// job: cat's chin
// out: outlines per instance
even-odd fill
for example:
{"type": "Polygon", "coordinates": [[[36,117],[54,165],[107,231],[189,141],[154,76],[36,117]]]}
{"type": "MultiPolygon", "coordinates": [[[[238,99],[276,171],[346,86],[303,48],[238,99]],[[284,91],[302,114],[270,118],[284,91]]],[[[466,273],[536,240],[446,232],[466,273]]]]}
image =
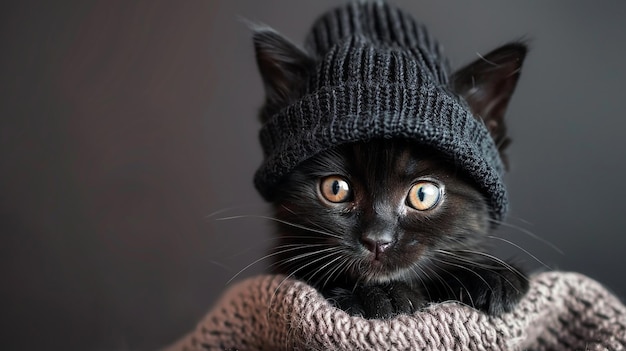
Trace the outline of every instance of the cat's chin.
{"type": "Polygon", "coordinates": [[[359,272],[354,272],[356,277],[355,281],[361,281],[367,284],[386,284],[399,281],[405,282],[409,282],[415,279],[416,271],[410,268],[401,268],[397,267],[393,269],[389,269],[382,261],[373,260],[368,263],[366,268],[359,272]]]}

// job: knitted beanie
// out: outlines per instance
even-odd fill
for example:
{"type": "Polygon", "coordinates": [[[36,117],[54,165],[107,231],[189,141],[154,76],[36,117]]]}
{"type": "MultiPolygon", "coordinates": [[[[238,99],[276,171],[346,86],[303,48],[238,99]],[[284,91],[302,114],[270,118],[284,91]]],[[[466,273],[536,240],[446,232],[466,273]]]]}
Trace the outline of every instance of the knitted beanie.
{"type": "Polygon", "coordinates": [[[384,2],[355,2],[344,5],[325,14],[315,22],[304,45],[314,61],[314,67],[306,78],[306,85],[299,99],[277,110],[262,126],[260,138],[264,153],[264,161],[255,174],[255,186],[265,199],[271,201],[274,188],[280,180],[302,162],[323,151],[343,144],[378,139],[405,139],[435,149],[446,155],[475,182],[487,198],[491,216],[497,220],[503,219],[507,208],[507,198],[502,179],[504,168],[496,146],[483,122],[475,117],[464,100],[448,89],[449,68],[438,43],[409,14],[384,2]]]}

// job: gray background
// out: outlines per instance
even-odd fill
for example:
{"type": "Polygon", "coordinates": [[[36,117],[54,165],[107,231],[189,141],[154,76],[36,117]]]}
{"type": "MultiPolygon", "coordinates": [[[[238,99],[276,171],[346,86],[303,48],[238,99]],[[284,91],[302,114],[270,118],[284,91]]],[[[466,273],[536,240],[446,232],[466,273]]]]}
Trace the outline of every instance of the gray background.
{"type": "MultiPolygon", "coordinates": [[[[255,66],[249,32],[240,18],[265,22],[300,43],[314,18],[337,1],[135,1],[78,0],[57,2],[3,2],[0,9],[0,165],[1,277],[0,350],[148,350],[170,342],[192,328],[227,286],[228,279],[262,254],[268,245],[270,225],[261,219],[217,220],[226,216],[269,213],[251,184],[252,175],[262,158],[257,139],[256,111],[262,100],[262,87],[255,66]]],[[[527,37],[533,46],[507,116],[514,141],[509,151],[513,167],[507,178],[512,205],[508,222],[513,228],[502,228],[498,235],[524,249],[502,242],[497,250],[504,256],[516,255],[534,269],[551,268],[583,272],[602,282],[622,298],[626,297],[624,242],[625,238],[626,163],[624,152],[626,57],[626,1],[503,2],[499,1],[404,1],[396,1],[430,27],[457,67],[510,40],[527,37]],[[562,254],[541,240],[547,240],[562,250],[562,254]]],[[[266,265],[259,263],[244,271],[240,277],[261,273],[266,265]]]]}

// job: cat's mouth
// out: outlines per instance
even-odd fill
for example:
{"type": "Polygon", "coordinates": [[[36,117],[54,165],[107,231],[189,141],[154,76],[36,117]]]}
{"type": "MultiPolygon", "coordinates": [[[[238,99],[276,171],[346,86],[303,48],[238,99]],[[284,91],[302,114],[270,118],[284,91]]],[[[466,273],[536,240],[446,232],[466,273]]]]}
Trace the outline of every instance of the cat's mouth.
{"type": "Polygon", "coordinates": [[[390,240],[385,243],[379,242],[368,243],[367,240],[361,239],[360,248],[352,254],[356,264],[352,265],[353,269],[349,273],[354,280],[369,283],[385,284],[394,281],[410,279],[409,277],[422,276],[420,266],[420,262],[424,260],[424,245],[417,245],[417,242],[405,243],[399,246],[397,240],[390,240]]]}
{"type": "Polygon", "coordinates": [[[392,281],[405,280],[406,277],[411,276],[415,276],[416,272],[412,267],[393,259],[393,256],[386,253],[380,254],[369,252],[359,260],[359,264],[356,265],[357,269],[351,273],[356,280],[368,283],[384,284],[392,281]]]}
{"type": "Polygon", "coordinates": [[[382,263],[370,262],[370,264],[365,271],[358,274],[358,280],[367,283],[384,284],[389,283],[393,281],[404,281],[406,276],[414,275],[410,268],[395,267],[394,269],[390,269],[384,266],[382,263]]]}

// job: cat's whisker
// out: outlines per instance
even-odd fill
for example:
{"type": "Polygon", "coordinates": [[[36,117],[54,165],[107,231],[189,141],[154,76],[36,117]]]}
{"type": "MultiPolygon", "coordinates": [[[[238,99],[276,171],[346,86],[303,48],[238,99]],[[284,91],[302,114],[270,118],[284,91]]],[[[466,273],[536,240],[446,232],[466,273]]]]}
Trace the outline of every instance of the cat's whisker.
{"type": "MultiPolygon", "coordinates": [[[[315,264],[320,261],[332,256],[335,253],[331,252],[330,254],[323,255],[323,256],[310,261],[303,265],[286,276],[276,288],[270,299],[268,306],[268,308],[269,308],[273,305],[273,301],[281,286],[288,280],[292,277],[299,271],[311,265],[315,264]]],[[[337,249],[335,248],[328,248],[331,249],[337,249]]]]}
{"type": "Polygon", "coordinates": [[[338,275],[345,271],[343,267],[345,266],[347,270],[352,261],[350,260],[348,255],[343,255],[340,257],[344,258],[343,262],[335,266],[332,270],[328,272],[327,277],[322,286],[322,288],[326,287],[326,286],[335,273],[338,275]]]}
{"type": "Polygon", "coordinates": [[[444,288],[446,288],[452,293],[454,293],[454,290],[452,288],[443,278],[437,271],[433,269],[433,267],[427,265],[427,266],[424,267],[431,273],[427,275],[429,276],[429,277],[432,281],[431,275],[435,277],[440,282],[444,285],[445,285],[444,288]]]}
{"type": "Polygon", "coordinates": [[[227,207],[219,209],[204,216],[205,219],[211,219],[216,216],[230,211],[237,210],[255,208],[265,208],[268,206],[267,205],[263,203],[258,203],[260,204],[255,204],[243,205],[227,207]]]}
{"type": "Polygon", "coordinates": [[[335,247],[328,247],[320,250],[312,251],[311,251],[293,256],[287,259],[280,260],[280,261],[275,264],[279,265],[284,265],[293,263],[300,260],[326,252],[333,251],[338,251],[339,249],[335,247]]]}
{"type": "Polygon", "coordinates": [[[499,237],[491,235],[488,235],[487,238],[488,238],[501,241],[513,246],[522,251],[528,255],[540,264],[547,269],[551,269],[550,267],[534,255],[527,250],[523,248],[517,244],[509,240],[499,237]]]}
{"type": "Polygon", "coordinates": [[[231,272],[232,270],[232,268],[228,266],[223,263],[216,260],[210,260],[209,262],[214,265],[219,267],[227,271],[231,272]]]}
{"type": "Polygon", "coordinates": [[[509,228],[514,229],[522,233],[527,235],[536,240],[546,245],[560,254],[564,256],[564,252],[557,246],[553,243],[546,239],[541,237],[526,229],[520,226],[519,226],[503,221],[496,220],[491,218],[488,220],[492,223],[500,225],[509,228]]]}
{"type": "MultiPolygon", "coordinates": [[[[254,265],[262,261],[282,253],[292,251],[290,250],[283,250],[285,251],[274,252],[270,254],[265,255],[261,257],[247,265],[235,274],[227,281],[225,285],[229,284],[234,280],[242,273],[254,265]]],[[[294,248],[291,250],[295,250],[298,248],[294,248]]]]}
{"type": "MultiPolygon", "coordinates": [[[[361,285],[365,278],[363,275],[358,275],[356,281],[352,290],[352,294],[354,294],[358,286],[361,285]]],[[[359,267],[360,267],[362,263],[360,259],[356,260],[353,260],[349,268],[351,270],[356,270],[360,271],[359,267]]]]}
{"type": "Polygon", "coordinates": [[[298,224],[289,222],[281,219],[268,216],[260,215],[237,215],[235,216],[231,216],[225,217],[215,218],[215,220],[220,221],[232,220],[237,219],[252,218],[263,219],[273,221],[287,225],[293,227],[307,231],[316,233],[336,238],[341,240],[341,237],[335,234],[328,232],[307,227],[303,225],[298,224]]]}
{"type": "MultiPolygon", "coordinates": [[[[472,308],[476,307],[472,296],[469,292],[469,290],[457,276],[449,271],[442,267],[438,268],[442,270],[457,281],[460,285],[462,290],[459,293],[461,294],[463,290],[467,293],[467,295],[469,298],[471,306],[472,308]]],[[[450,297],[451,296],[455,296],[455,292],[454,290],[447,281],[440,276],[433,268],[429,267],[432,273],[436,275],[440,281],[444,284],[451,293],[450,297]]],[[[462,300],[462,296],[459,296],[459,299],[462,300]]]]}
{"type": "Polygon", "coordinates": [[[479,268],[490,270],[496,270],[504,267],[512,271],[517,274],[521,275],[522,274],[512,266],[503,260],[500,259],[495,256],[484,253],[480,251],[463,249],[456,249],[455,251],[473,254],[484,256],[494,262],[500,264],[496,266],[483,263],[474,261],[470,258],[457,254],[447,250],[436,249],[434,252],[440,253],[454,258],[464,263],[467,263],[479,268]]]}
{"type": "Polygon", "coordinates": [[[315,284],[312,285],[318,285],[321,280],[327,275],[328,275],[328,271],[325,271],[327,267],[333,264],[338,260],[339,260],[343,258],[340,251],[333,253],[337,255],[338,256],[329,261],[317,269],[309,275],[306,278],[307,281],[312,281],[314,276],[320,273],[322,273],[322,274],[319,279],[317,279],[315,284]]]}
{"type": "Polygon", "coordinates": [[[422,277],[422,275],[428,278],[430,278],[429,276],[423,269],[420,264],[414,264],[409,267],[409,269],[413,272],[420,282],[428,297],[428,301],[432,301],[432,297],[428,288],[428,286],[422,277]],[[419,271],[419,272],[415,270],[416,267],[419,271]]]}
{"type": "Polygon", "coordinates": [[[470,259],[450,252],[446,252],[442,250],[441,253],[447,254],[455,259],[468,264],[481,268],[485,269],[497,275],[519,293],[521,293],[513,283],[505,276],[499,272],[500,268],[504,268],[513,273],[517,275],[526,281],[529,281],[527,277],[518,270],[509,264],[502,260],[492,255],[476,251],[466,251],[475,254],[482,255],[487,258],[495,261],[501,264],[501,266],[488,268],[486,268],[490,266],[476,264],[476,262],[470,259]]]}
{"type": "MultiPolygon", "coordinates": [[[[302,215],[295,212],[283,204],[281,207],[290,213],[294,216],[300,218],[302,218],[302,215]]],[[[325,231],[325,228],[318,224],[308,218],[307,217],[307,222],[315,226],[320,229],[320,230],[325,231]]]]}
{"type": "MultiPolygon", "coordinates": [[[[274,257],[274,256],[297,250],[301,250],[303,247],[303,245],[295,244],[291,244],[287,245],[282,245],[276,248],[288,248],[284,250],[278,250],[271,253],[263,256],[247,265],[234,275],[227,281],[225,285],[228,285],[242,273],[254,265],[264,260],[274,257]]],[[[326,245],[319,244],[318,246],[324,246],[326,245]]],[[[314,244],[309,244],[312,245],[314,244]]]]}
{"type": "Polygon", "coordinates": [[[533,225],[533,223],[532,222],[521,217],[516,216],[511,214],[509,214],[508,216],[507,214],[507,219],[512,220],[516,220],[523,223],[527,225],[533,225]]]}
{"type": "MultiPolygon", "coordinates": [[[[443,264],[453,266],[467,271],[478,277],[481,281],[483,281],[490,291],[494,291],[490,284],[479,274],[471,269],[465,266],[449,261],[447,261],[437,257],[432,257],[431,259],[435,261],[439,262],[443,264]]],[[[443,268],[439,266],[437,267],[443,270],[443,268]]]]}
{"type": "MultiPolygon", "coordinates": [[[[525,274],[524,274],[517,269],[513,266],[505,261],[493,255],[484,252],[472,250],[461,250],[463,251],[471,254],[478,255],[482,256],[495,262],[500,264],[503,267],[523,278],[524,278],[524,280],[528,281],[528,279],[525,274]]],[[[467,260],[467,262],[472,262],[471,260],[467,260]]]]}
{"type": "MultiPolygon", "coordinates": [[[[238,257],[244,255],[248,255],[253,248],[249,247],[244,249],[243,249],[236,252],[231,255],[233,257],[238,257]]],[[[303,239],[308,239],[318,241],[320,237],[308,236],[284,236],[282,238],[303,239]]],[[[265,238],[258,243],[265,243],[270,242],[281,241],[281,238],[281,237],[268,237],[270,238],[265,238]]],[[[326,246],[327,244],[302,243],[301,243],[296,244],[289,244],[295,246],[299,246],[303,247],[307,245],[314,246],[326,246]]],[[[285,246],[284,244],[280,246],[272,246],[274,250],[285,246]]]]}

